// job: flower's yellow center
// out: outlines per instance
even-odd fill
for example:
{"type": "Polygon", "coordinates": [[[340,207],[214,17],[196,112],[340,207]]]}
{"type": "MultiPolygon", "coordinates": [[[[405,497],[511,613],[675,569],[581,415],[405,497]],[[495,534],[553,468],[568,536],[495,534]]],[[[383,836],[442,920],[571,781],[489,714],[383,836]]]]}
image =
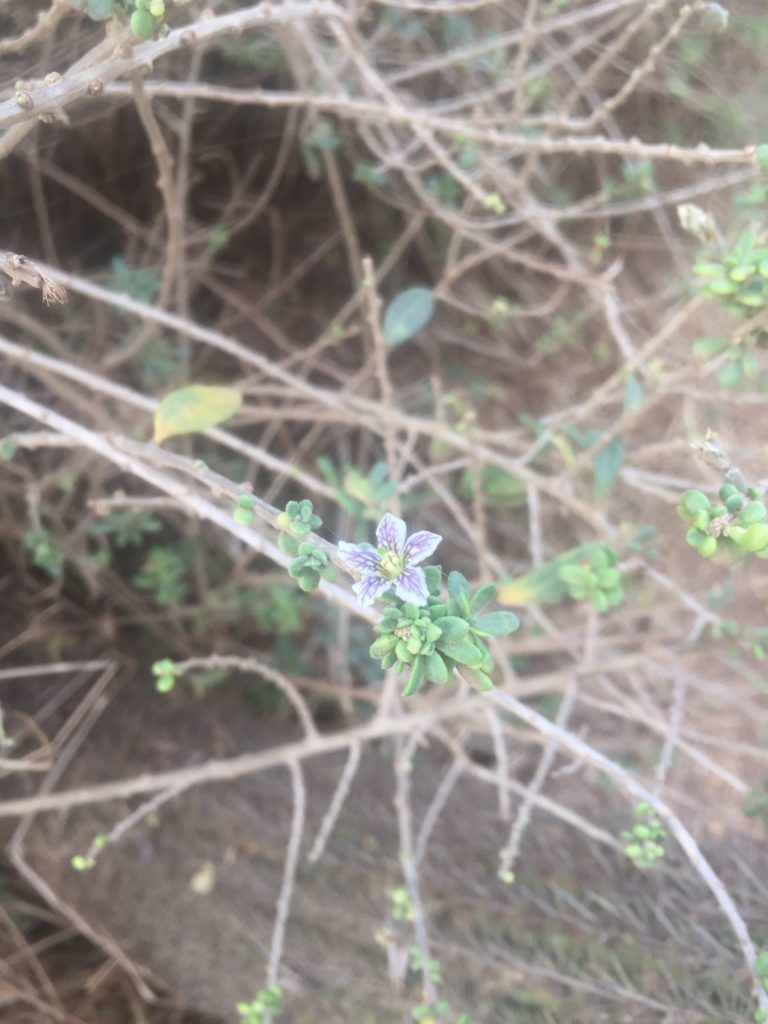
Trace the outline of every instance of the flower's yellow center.
{"type": "Polygon", "coordinates": [[[378,566],[379,572],[386,580],[395,580],[402,574],[405,568],[405,562],[403,557],[396,552],[389,550],[385,550],[381,555],[378,566]]]}

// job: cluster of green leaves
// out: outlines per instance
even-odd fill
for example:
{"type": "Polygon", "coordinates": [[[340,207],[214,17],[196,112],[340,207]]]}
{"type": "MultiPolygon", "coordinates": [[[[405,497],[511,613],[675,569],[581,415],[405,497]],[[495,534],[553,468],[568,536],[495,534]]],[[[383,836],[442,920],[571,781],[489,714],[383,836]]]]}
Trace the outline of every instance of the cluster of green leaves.
{"type": "Polygon", "coordinates": [[[665,852],[663,843],[666,838],[666,833],[652,807],[647,802],[639,802],[635,808],[636,822],[631,829],[622,831],[621,836],[625,843],[625,852],[628,857],[638,869],[645,870],[649,869],[665,852]]]}
{"type": "Polygon", "coordinates": [[[107,538],[110,544],[119,549],[123,549],[142,544],[146,535],[155,533],[162,529],[162,524],[149,510],[134,508],[113,508],[105,516],[89,524],[89,532],[95,536],[107,538]]]}
{"type": "Polygon", "coordinates": [[[598,612],[603,612],[620,604],[624,598],[623,583],[620,571],[616,568],[617,560],[616,552],[606,545],[595,545],[581,562],[562,565],[558,571],[558,576],[568,589],[569,596],[576,600],[589,600],[598,612]]]}
{"type": "MultiPolygon", "coordinates": [[[[768,246],[765,234],[750,227],[741,233],[735,244],[724,253],[715,248],[715,241],[706,254],[694,266],[704,293],[716,299],[730,312],[741,319],[754,317],[768,308],[768,246]]],[[[737,388],[746,380],[757,378],[760,373],[759,353],[768,346],[768,335],[763,324],[759,324],[737,339],[721,336],[708,336],[698,339],[694,346],[694,353],[702,359],[724,356],[718,368],[717,378],[720,385],[729,388],[737,388]]]]}
{"type": "Polygon", "coordinates": [[[63,546],[51,531],[45,527],[26,532],[24,539],[26,548],[30,553],[33,564],[55,579],[62,578],[65,560],[65,552],[63,546]]]}
{"type": "Polygon", "coordinates": [[[760,372],[759,352],[768,346],[768,336],[763,332],[754,332],[741,339],[735,340],[721,336],[708,336],[697,339],[693,346],[694,354],[701,358],[707,359],[724,354],[724,358],[717,369],[717,380],[721,387],[732,389],[738,388],[745,381],[757,378],[760,372]]]}
{"type": "Polygon", "coordinates": [[[236,1009],[239,1016],[239,1024],[261,1024],[274,1015],[282,1011],[283,989],[277,985],[272,985],[259,991],[252,1002],[242,1002],[237,1004],[236,1009]]]}
{"type": "Polygon", "coordinates": [[[450,573],[447,580],[448,598],[440,597],[442,574],[439,566],[427,566],[424,570],[430,595],[425,606],[419,607],[409,602],[402,602],[391,594],[386,594],[380,599],[387,605],[380,621],[374,628],[380,635],[370,648],[371,656],[381,661],[383,669],[394,668],[397,673],[408,673],[403,696],[412,696],[427,682],[446,684],[456,669],[460,669],[462,676],[474,689],[483,692],[494,688],[489,674],[493,667],[493,659],[486,642],[489,637],[506,635],[518,628],[520,622],[513,613],[501,611],[483,611],[496,597],[496,587],[489,583],[472,594],[465,576],[458,572],[450,573]]]}
{"type": "MultiPolygon", "coordinates": [[[[768,993],[768,950],[763,949],[759,952],[756,958],[755,965],[755,974],[759,980],[764,990],[768,993]]],[[[765,1024],[768,1020],[768,1012],[759,1008],[755,1013],[754,1018],[757,1024],[765,1024]]]]}
{"type": "Polygon", "coordinates": [[[181,670],[177,664],[170,659],[165,658],[154,662],[151,668],[152,673],[155,678],[155,689],[160,693],[170,693],[175,687],[176,681],[182,674],[181,670]]]}
{"type": "Polygon", "coordinates": [[[768,305],[768,248],[761,234],[751,228],[744,230],[733,246],[726,252],[711,251],[709,258],[699,260],[694,266],[694,270],[702,282],[703,292],[721,301],[728,310],[740,316],[751,315],[768,305]]]}
{"type": "MultiPolygon", "coordinates": [[[[420,1004],[412,1008],[411,1013],[413,1020],[425,1024],[436,1024],[440,1021],[448,1024],[448,1017],[451,1013],[450,1004],[445,1000],[439,999],[434,1005],[420,1004]]],[[[391,902],[391,914],[394,921],[401,924],[414,921],[414,913],[410,896],[405,888],[400,887],[389,890],[389,895],[391,902]]],[[[420,947],[413,945],[409,949],[409,969],[413,972],[426,972],[435,986],[439,986],[444,982],[440,962],[431,958],[425,965],[420,947]]],[[[460,1013],[453,1024],[472,1024],[470,1014],[460,1013]]]]}
{"type": "Polygon", "coordinates": [[[169,31],[165,21],[166,7],[164,0],[73,0],[75,6],[93,20],[102,21],[115,17],[127,17],[134,35],[140,39],[148,39],[158,34],[164,34],[169,31]]]}
{"type": "Polygon", "coordinates": [[[713,639],[717,641],[731,640],[735,641],[735,650],[745,651],[750,653],[757,661],[764,661],[768,655],[768,627],[754,627],[744,626],[735,619],[725,618],[711,625],[710,632],[713,639]]]}
{"type": "Polygon", "coordinates": [[[516,579],[503,582],[500,587],[499,596],[500,603],[520,607],[557,604],[569,597],[578,600],[590,600],[599,611],[604,611],[623,600],[623,578],[617,567],[618,553],[612,546],[599,542],[592,542],[572,549],[547,561],[532,572],[516,579]]]}
{"type": "Polygon", "coordinates": [[[160,545],[150,548],[140,568],[132,579],[134,586],[151,592],[157,605],[164,607],[178,604],[185,600],[189,592],[189,576],[191,569],[191,558],[184,544],[160,545]]]}
{"type": "Polygon", "coordinates": [[[392,918],[397,921],[412,921],[414,918],[414,914],[411,900],[407,890],[401,887],[390,889],[389,894],[392,906],[391,907],[392,918]]]}
{"type": "Polygon", "coordinates": [[[289,574],[303,591],[309,592],[317,588],[322,578],[332,581],[336,579],[335,569],[331,566],[327,553],[312,541],[302,539],[322,525],[322,519],[314,513],[312,503],[308,498],[300,501],[289,501],[284,510],[278,517],[277,524],[281,531],[278,542],[281,551],[293,557],[288,569],[289,574]]]}
{"type": "Polygon", "coordinates": [[[719,489],[718,502],[713,502],[699,489],[690,489],[683,494],[677,510],[680,517],[690,525],[685,540],[704,557],[720,556],[727,562],[741,559],[748,553],[753,553],[762,558],[768,558],[768,525],[765,521],[768,510],[759,497],[759,492],[754,488],[741,489],[733,483],[726,483],[719,489]]]}

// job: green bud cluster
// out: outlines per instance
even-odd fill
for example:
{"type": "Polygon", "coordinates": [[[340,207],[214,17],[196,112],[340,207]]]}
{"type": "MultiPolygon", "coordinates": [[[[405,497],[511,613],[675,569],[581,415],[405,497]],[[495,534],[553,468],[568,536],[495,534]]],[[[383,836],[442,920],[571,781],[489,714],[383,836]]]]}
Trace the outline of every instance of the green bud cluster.
{"type": "Polygon", "coordinates": [[[165,26],[165,19],[166,9],[164,0],[134,0],[134,10],[130,17],[130,27],[136,37],[143,40],[152,38],[160,30],[165,26]]]}
{"type": "Polygon", "coordinates": [[[754,488],[741,489],[732,483],[726,483],[719,490],[719,501],[713,504],[701,490],[691,489],[683,494],[677,512],[683,520],[690,524],[686,537],[687,543],[698,550],[703,557],[711,557],[717,554],[723,555],[727,561],[742,559],[749,552],[768,559],[768,525],[765,521],[768,511],[759,497],[759,492],[754,488]]]}
{"type": "Polygon", "coordinates": [[[236,1009],[240,1019],[239,1024],[261,1024],[282,1010],[283,989],[277,985],[271,985],[259,991],[253,1001],[237,1003],[236,1009]]]}
{"type": "Polygon", "coordinates": [[[296,550],[296,556],[290,564],[288,569],[289,575],[297,581],[299,587],[304,591],[310,591],[316,588],[319,584],[321,577],[331,580],[336,578],[335,571],[329,562],[328,555],[320,548],[307,540],[298,544],[296,550]]]}
{"type": "Polygon", "coordinates": [[[170,693],[175,687],[176,679],[180,677],[182,673],[178,665],[170,659],[162,659],[155,662],[152,666],[152,673],[155,677],[155,689],[160,693],[170,693]]]}
{"type": "Polygon", "coordinates": [[[308,498],[300,501],[289,501],[284,510],[278,517],[277,525],[280,530],[294,537],[304,537],[312,531],[318,529],[322,524],[322,519],[313,512],[313,504],[308,498]]]}
{"type": "Polygon", "coordinates": [[[97,834],[92,841],[91,846],[87,854],[83,855],[74,855],[69,862],[75,871],[82,872],[90,870],[95,866],[98,853],[106,847],[107,837],[103,834],[97,834]]]}
{"type": "Polygon", "coordinates": [[[625,853],[638,869],[645,870],[649,869],[665,852],[663,844],[666,837],[666,833],[652,807],[647,802],[641,802],[635,808],[636,823],[632,828],[621,833],[621,837],[625,842],[625,853]]]}
{"type": "Polygon", "coordinates": [[[768,247],[762,244],[762,238],[753,230],[749,229],[743,232],[733,247],[722,257],[699,261],[694,266],[694,270],[701,280],[703,292],[721,301],[730,311],[742,316],[749,316],[768,305],[768,247]]]}
{"type": "Polygon", "coordinates": [[[389,890],[389,894],[392,905],[391,911],[394,919],[398,921],[412,921],[414,918],[414,914],[410,896],[405,888],[400,887],[389,890]]]}
{"type": "Polygon", "coordinates": [[[322,519],[314,513],[312,503],[308,498],[300,501],[289,501],[277,519],[277,525],[281,532],[278,539],[278,545],[282,551],[293,559],[289,566],[289,575],[296,580],[302,590],[309,592],[318,586],[321,578],[331,581],[336,579],[336,572],[330,564],[327,553],[311,541],[302,539],[322,525],[322,519]]]}
{"type": "Polygon", "coordinates": [[[496,597],[496,587],[488,584],[472,594],[467,581],[461,573],[453,572],[448,577],[448,600],[440,599],[441,569],[437,566],[427,566],[424,571],[430,593],[426,605],[419,607],[409,602],[399,604],[392,598],[379,623],[374,627],[379,636],[370,649],[371,656],[380,661],[385,669],[393,668],[399,673],[409,673],[402,696],[412,696],[426,681],[446,685],[455,669],[460,668],[462,675],[472,687],[481,692],[494,688],[490,675],[494,662],[486,643],[487,637],[505,635],[518,627],[519,621],[513,613],[500,611],[480,613],[496,597]]]}
{"type": "Polygon", "coordinates": [[[241,525],[246,526],[251,525],[255,518],[255,512],[253,511],[254,503],[253,495],[248,494],[243,494],[238,497],[233,514],[234,520],[241,525]]]}
{"type": "Polygon", "coordinates": [[[558,573],[560,580],[566,584],[570,597],[576,600],[589,600],[598,612],[604,612],[622,602],[624,596],[622,575],[616,567],[618,559],[615,551],[604,545],[596,545],[580,563],[561,566],[558,573]]]}

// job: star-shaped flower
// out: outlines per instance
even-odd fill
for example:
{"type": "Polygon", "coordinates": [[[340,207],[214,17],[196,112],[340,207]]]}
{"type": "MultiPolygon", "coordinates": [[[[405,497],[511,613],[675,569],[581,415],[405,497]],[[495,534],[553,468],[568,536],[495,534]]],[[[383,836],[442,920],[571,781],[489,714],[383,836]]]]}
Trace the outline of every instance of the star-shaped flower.
{"type": "Polygon", "coordinates": [[[352,586],[362,605],[370,605],[393,585],[398,597],[417,606],[426,604],[428,592],[424,571],[416,566],[434,552],[442,539],[440,535],[426,531],[417,532],[408,537],[406,522],[386,512],[376,528],[377,549],[368,544],[338,543],[339,553],[347,565],[361,578],[352,586]]]}

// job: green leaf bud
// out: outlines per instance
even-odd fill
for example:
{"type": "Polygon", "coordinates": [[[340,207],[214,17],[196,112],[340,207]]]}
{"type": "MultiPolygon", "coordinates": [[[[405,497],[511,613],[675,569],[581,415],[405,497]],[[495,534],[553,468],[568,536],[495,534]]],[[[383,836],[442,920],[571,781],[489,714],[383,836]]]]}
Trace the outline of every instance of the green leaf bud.
{"type": "Polygon", "coordinates": [[[447,683],[449,679],[449,674],[445,662],[438,652],[434,652],[427,658],[426,667],[427,678],[432,682],[443,685],[447,683]]]}
{"type": "Polygon", "coordinates": [[[743,264],[735,267],[729,272],[728,276],[733,282],[742,283],[750,278],[756,272],[756,264],[743,264]]]}
{"type": "Polygon", "coordinates": [[[720,277],[708,281],[706,288],[713,296],[721,297],[735,294],[738,290],[738,285],[726,277],[720,277]]]}
{"type": "Polygon", "coordinates": [[[743,507],[743,499],[741,495],[737,493],[729,496],[725,502],[727,511],[732,514],[740,512],[743,507]]]}
{"type": "Polygon", "coordinates": [[[249,509],[239,505],[234,509],[233,516],[234,520],[239,524],[245,526],[249,526],[255,518],[255,514],[249,509]]]}
{"type": "Polygon", "coordinates": [[[722,264],[715,262],[697,262],[693,268],[694,272],[699,276],[708,278],[721,276],[724,269],[722,264]]]}
{"type": "Polygon", "coordinates": [[[717,539],[712,536],[707,536],[703,542],[698,547],[699,554],[705,557],[711,557],[717,550],[717,539]]]}
{"type": "Polygon", "coordinates": [[[704,533],[700,530],[692,526],[686,533],[686,541],[691,547],[699,548],[707,538],[708,535],[704,533]]]}
{"type": "Polygon", "coordinates": [[[418,635],[413,635],[405,642],[408,652],[413,655],[416,655],[420,653],[422,648],[422,642],[418,635]]]}
{"type": "Polygon", "coordinates": [[[741,539],[736,541],[745,549],[750,552],[760,552],[768,546],[768,524],[762,523],[754,523],[748,527],[741,539]]]}
{"type": "Polygon", "coordinates": [[[706,495],[701,491],[696,489],[689,489],[682,495],[681,502],[681,506],[692,516],[701,510],[708,510],[710,506],[710,502],[706,495]]]}
{"type": "Polygon", "coordinates": [[[413,662],[406,644],[402,639],[398,639],[395,649],[396,655],[399,661],[408,664],[413,662]]]}
{"type": "Polygon", "coordinates": [[[387,634],[378,638],[374,642],[369,649],[370,656],[375,659],[381,659],[387,654],[393,651],[397,645],[398,641],[397,637],[391,634],[387,634]]]}
{"type": "Polygon", "coordinates": [[[766,506],[761,502],[757,501],[753,501],[744,506],[740,514],[740,522],[747,525],[761,522],[765,518],[767,511],[766,506]]]}
{"type": "Polygon", "coordinates": [[[708,510],[701,509],[693,516],[693,525],[702,532],[706,532],[709,526],[710,520],[710,515],[708,510]]]}
{"type": "Polygon", "coordinates": [[[597,580],[598,584],[602,590],[610,590],[614,588],[620,583],[621,579],[620,573],[615,568],[606,568],[597,573],[597,580]]]}
{"type": "Polygon", "coordinates": [[[281,533],[278,537],[278,546],[282,552],[290,556],[294,556],[298,554],[299,547],[298,543],[294,537],[287,533],[281,533]]]}
{"type": "Polygon", "coordinates": [[[423,668],[421,659],[417,658],[412,667],[410,672],[404,690],[401,692],[403,697],[411,696],[417,692],[421,684],[423,673],[423,668]]]}
{"type": "Polygon", "coordinates": [[[320,582],[320,577],[318,572],[312,569],[307,569],[297,580],[298,585],[302,591],[308,592],[317,588],[320,582]]]}
{"type": "Polygon", "coordinates": [[[130,20],[130,27],[135,36],[140,39],[148,39],[152,37],[156,28],[156,20],[149,11],[136,9],[132,14],[130,20]]]}
{"type": "Polygon", "coordinates": [[[425,640],[430,643],[435,643],[442,635],[442,627],[433,623],[429,623],[426,627],[425,632],[425,640]]]}

